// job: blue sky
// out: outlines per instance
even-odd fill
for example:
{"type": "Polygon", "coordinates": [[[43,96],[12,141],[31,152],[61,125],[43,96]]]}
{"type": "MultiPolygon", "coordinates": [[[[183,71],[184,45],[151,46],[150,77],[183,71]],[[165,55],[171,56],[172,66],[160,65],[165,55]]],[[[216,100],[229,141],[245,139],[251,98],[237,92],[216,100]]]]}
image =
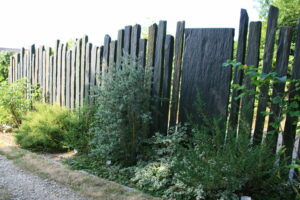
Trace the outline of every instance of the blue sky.
{"type": "Polygon", "coordinates": [[[168,20],[168,26],[167,33],[175,34],[176,21],[186,20],[186,26],[190,28],[205,27],[227,27],[238,28],[240,9],[243,8],[247,9],[251,21],[258,21],[258,14],[254,6],[256,5],[255,0],[104,0],[19,0],[0,0],[1,10],[0,14],[1,18],[0,47],[9,47],[13,48],[27,47],[32,44],[53,46],[56,39],[61,39],[63,42],[72,39],[81,37],[86,33],[89,37],[90,42],[97,45],[102,45],[104,34],[110,34],[112,39],[116,39],[117,31],[127,25],[133,25],[138,23],[145,27],[160,20],[168,20]]]}

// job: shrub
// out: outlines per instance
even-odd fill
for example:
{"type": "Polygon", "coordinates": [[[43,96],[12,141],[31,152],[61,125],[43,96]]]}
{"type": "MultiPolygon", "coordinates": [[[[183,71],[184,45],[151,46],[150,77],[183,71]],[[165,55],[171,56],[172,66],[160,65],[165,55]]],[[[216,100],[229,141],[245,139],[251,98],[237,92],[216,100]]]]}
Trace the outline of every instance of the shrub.
{"type": "Polygon", "coordinates": [[[2,111],[0,115],[0,123],[4,124],[8,124],[13,126],[18,127],[21,125],[23,116],[27,113],[26,112],[30,110],[31,106],[32,103],[39,100],[40,98],[40,91],[37,89],[33,89],[32,91],[28,91],[27,88],[28,84],[26,80],[27,79],[22,79],[18,80],[13,83],[9,83],[5,81],[0,84],[0,110],[2,111]]]}
{"type": "Polygon", "coordinates": [[[149,88],[145,87],[144,80],[149,80],[146,73],[142,69],[136,65],[134,61],[125,59],[121,69],[117,69],[111,66],[110,70],[102,80],[102,85],[96,92],[96,105],[95,120],[90,131],[93,138],[92,143],[93,147],[92,154],[100,160],[112,162],[116,162],[128,165],[134,164],[141,153],[143,149],[142,145],[147,133],[148,124],[150,120],[149,106],[150,96],[149,88]]]}
{"type": "Polygon", "coordinates": [[[66,135],[65,136],[65,142],[69,148],[77,150],[78,154],[88,153],[90,149],[90,145],[89,144],[91,140],[91,136],[89,133],[89,129],[94,117],[94,110],[92,106],[86,106],[76,110],[75,109],[74,116],[70,122],[71,123],[68,131],[66,135]]]}
{"type": "Polygon", "coordinates": [[[36,104],[33,111],[30,112],[25,116],[22,124],[15,134],[16,142],[23,147],[34,151],[57,152],[66,150],[69,146],[66,146],[65,137],[76,119],[76,117],[68,111],[68,110],[57,105],[40,104],[36,104]]]}
{"type": "Polygon", "coordinates": [[[8,69],[9,65],[10,57],[13,53],[14,52],[3,51],[1,52],[0,53],[0,83],[4,81],[7,81],[8,75],[8,69]]]}

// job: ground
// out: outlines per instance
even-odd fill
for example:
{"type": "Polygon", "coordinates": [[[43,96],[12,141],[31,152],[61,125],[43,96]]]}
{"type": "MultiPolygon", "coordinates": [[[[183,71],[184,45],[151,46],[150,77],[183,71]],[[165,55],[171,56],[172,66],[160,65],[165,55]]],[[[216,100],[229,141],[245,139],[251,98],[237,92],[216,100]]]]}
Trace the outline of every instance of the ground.
{"type": "Polygon", "coordinates": [[[117,200],[150,200],[155,199],[140,192],[122,185],[99,178],[80,171],[71,170],[66,166],[61,164],[61,163],[43,155],[39,155],[20,148],[16,146],[10,134],[6,134],[0,133],[0,200],[7,200],[11,199],[20,200],[33,200],[37,199],[48,200],[65,200],[69,199],[76,200],[94,199],[117,200]]]}

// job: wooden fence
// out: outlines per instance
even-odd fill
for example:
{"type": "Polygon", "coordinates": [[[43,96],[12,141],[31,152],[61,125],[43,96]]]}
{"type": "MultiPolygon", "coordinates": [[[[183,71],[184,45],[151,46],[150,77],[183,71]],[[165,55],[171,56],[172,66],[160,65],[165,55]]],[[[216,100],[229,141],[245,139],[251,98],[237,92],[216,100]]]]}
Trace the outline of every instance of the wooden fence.
{"type": "MultiPolygon", "coordinates": [[[[222,116],[225,122],[228,118],[229,129],[240,129],[239,123],[242,117],[249,134],[253,131],[253,141],[255,145],[262,141],[264,128],[268,127],[268,131],[273,129],[270,125],[275,119],[271,117],[267,120],[266,115],[260,114],[268,108],[267,100],[270,90],[281,92],[285,89],[285,84],[266,85],[260,89],[260,95],[255,105],[255,96],[248,96],[241,99],[234,98],[240,94],[238,90],[230,90],[231,82],[238,84],[246,83],[248,89],[255,89],[255,86],[251,84],[250,79],[242,70],[221,67],[226,60],[235,58],[239,62],[249,65],[262,66],[263,73],[276,72],[281,76],[287,75],[295,79],[300,79],[300,23],[298,27],[297,39],[293,55],[290,55],[290,50],[292,34],[291,27],[277,27],[278,11],[276,7],[270,6],[266,33],[265,44],[261,44],[261,22],[249,22],[247,11],[242,8],[241,13],[236,53],[234,51],[234,29],[226,28],[218,28],[214,29],[202,28],[187,29],[184,22],[178,22],[175,37],[166,34],[167,22],[161,21],[150,26],[147,39],[141,39],[141,25],[126,26],[118,32],[118,37],[116,41],[112,41],[109,35],[105,35],[103,46],[96,46],[88,42],[88,36],[79,39],[70,47],[58,40],[54,48],[37,47],[33,45],[28,49],[22,48],[21,52],[11,57],[11,65],[9,71],[9,81],[13,82],[19,78],[27,77],[30,83],[40,85],[46,102],[55,103],[72,108],[84,105],[90,94],[90,89],[97,85],[97,75],[104,75],[110,66],[120,66],[122,55],[125,53],[135,58],[139,57],[143,66],[153,66],[153,74],[152,95],[164,98],[170,98],[171,101],[160,101],[155,106],[162,112],[153,117],[155,131],[167,132],[168,127],[187,120],[186,113],[188,113],[201,123],[201,118],[197,116],[195,105],[198,90],[200,95],[207,117],[222,116]],[[293,68],[288,70],[288,59],[294,55],[293,68]],[[276,61],[275,66],[273,63],[274,47],[277,46],[276,61]],[[261,45],[264,45],[263,58],[260,58],[261,45]],[[275,46],[276,34],[279,29],[279,38],[275,46]]],[[[286,147],[287,155],[292,155],[294,145],[298,119],[287,114],[283,134],[283,143],[286,147]]],[[[295,85],[291,84],[289,99],[299,95],[299,91],[294,91],[295,85]]],[[[280,115],[278,104],[272,104],[269,108],[275,113],[275,117],[280,115]]],[[[272,135],[276,147],[278,135],[272,135]]]]}

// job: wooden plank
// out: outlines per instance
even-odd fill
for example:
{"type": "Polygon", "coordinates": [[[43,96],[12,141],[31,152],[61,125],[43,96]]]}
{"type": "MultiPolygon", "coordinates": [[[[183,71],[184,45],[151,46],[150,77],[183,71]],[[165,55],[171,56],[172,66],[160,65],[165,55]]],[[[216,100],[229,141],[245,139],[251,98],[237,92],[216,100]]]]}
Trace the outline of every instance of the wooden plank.
{"type": "Polygon", "coordinates": [[[124,47],[123,51],[124,55],[122,56],[128,57],[130,54],[131,46],[130,48],[131,42],[131,38],[132,26],[125,26],[124,31],[124,47]]]}
{"type": "Polygon", "coordinates": [[[71,70],[72,56],[72,52],[71,50],[67,50],[66,57],[66,65],[65,86],[66,90],[65,97],[65,106],[69,108],[71,108],[71,70]]]}
{"type": "Polygon", "coordinates": [[[13,75],[12,77],[13,69],[13,56],[10,56],[10,60],[9,64],[10,62],[9,66],[8,77],[8,82],[11,83],[13,82],[13,77],[12,79],[13,75]]]}
{"type": "Polygon", "coordinates": [[[166,37],[164,49],[164,64],[163,77],[162,94],[162,98],[163,98],[161,107],[162,117],[160,131],[162,133],[167,133],[168,129],[169,108],[170,102],[170,94],[171,84],[172,68],[173,64],[174,46],[174,37],[171,35],[167,35],[166,37]]]}
{"type": "Polygon", "coordinates": [[[62,56],[63,58],[62,54],[64,46],[65,45],[61,43],[59,46],[58,50],[57,65],[57,81],[56,86],[57,84],[57,90],[56,103],[60,105],[62,105],[61,102],[62,93],[61,89],[62,81],[62,56]]]}
{"type": "Polygon", "coordinates": [[[96,84],[96,76],[97,62],[97,58],[98,60],[97,55],[98,48],[97,46],[93,46],[91,53],[91,64],[90,81],[90,94],[89,103],[92,103],[94,98],[94,94],[95,94],[94,92],[96,84]]]}
{"type": "Polygon", "coordinates": [[[104,46],[100,46],[98,49],[97,54],[96,72],[96,86],[99,87],[101,85],[100,78],[102,75],[102,66],[103,54],[104,46]]]}
{"type": "MultiPolygon", "coordinates": [[[[102,65],[102,73],[101,75],[103,79],[104,77],[105,77],[107,72],[108,72],[109,60],[109,55],[110,45],[111,39],[109,35],[105,35],[104,42],[103,52],[102,65]]],[[[103,84],[103,80],[102,81],[102,86],[103,84]]]]}
{"type": "Polygon", "coordinates": [[[54,55],[51,55],[49,59],[49,103],[52,104],[53,104],[53,95],[54,81],[53,83],[54,77],[54,55]]]}
{"type": "Polygon", "coordinates": [[[52,103],[54,104],[56,102],[57,94],[57,77],[58,61],[58,56],[59,52],[60,40],[57,40],[55,44],[55,47],[54,51],[55,51],[54,55],[53,72],[53,92],[52,103]]]}
{"type": "Polygon", "coordinates": [[[62,53],[62,65],[61,69],[62,67],[61,82],[61,104],[62,106],[66,106],[66,64],[68,47],[68,43],[66,43],[63,48],[62,53]]]}
{"type": "MultiPolygon", "coordinates": [[[[292,155],[297,129],[297,123],[299,119],[296,117],[288,114],[286,118],[285,124],[285,128],[283,134],[283,145],[286,147],[285,154],[286,157],[290,157],[289,159],[291,160],[291,155],[292,155]]],[[[295,48],[294,57],[294,61],[292,71],[291,79],[296,80],[296,79],[300,79],[300,19],[298,20],[297,31],[295,48]]],[[[300,90],[296,91],[296,85],[292,82],[289,89],[289,102],[295,101],[294,98],[298,96],[300,96],[300,90]]],[[[300,103],[298,100],[298,105],[300,105],[300,103]]]]}
{"type": "Polygon", "coordinates": [[[177,26],[175,40],[175,50],[174,67],[174,71],[172,95],[171,103],[170,120],[170,126],[175,126],[177,122],[178,111],[179,101],[179,95],[180,83],[182,68],[183,47],[184,41],[184,37],[185,23],[186,22],[182,21],[181,22],[177,22],[177,26]]]}
{"type": "MultiPolygon", "coordinates": [[[[241,9],[240,20],[239,27],[238,44],[237,48],[236,57],[237,62],[239,62],[243,64],[245,64],[246,43],[247,38],[248,28],[249,18],[246,10],[245,9],[241,9]]],[[[229,120],[229,129],[233,131],[236,131],[238,124],[238,116],[240,105],[240,99],[235,99],[240,95],[240,91],[236,89],[233,89],[232,94],[231,100],[231,104],[229,120]]],[[[236,68],[235,67],[234,74],[233,84],[236,84],[241,85],[243,80],[243,70],[236,68]]]]}
{"type": "Polygon", "coordinates": [[[86,90],[85,84],[85,80],[86,62],[86,50],[88,43],[88,36],[85,35],[82,40],[81,61],[81,67],[80,71],[81,71],[80,77],[81,75],[80,82],[81,80],[80,85],[80,106],[82,107],[84,105],[85,99],[85,92],[86,94],[85,88],[86,90]]]}
{"type": "Polygon", "coordinates": [[[76,63],[77,55],[77,45],[78,41],[73,45],[72,49],[71,62],[71,79],[70,88],[71,86],[70,93],[70,106],[72,110],[74,109],[76,104],[75,105],[76,93],[76,73],[77,67],[76,63]]]}
{"type": "Polygon", "coordinates": [[[23,47],[21,48],[20,57],[20,78],[24,78],[24,70],[23,70],[25,65],[24,64],[24,60],[25,48],[23,47]]]}
{"type": "Polygon", "coordinates": [[[200,99],[201,105],[203,113],[207,118],[209,120],[218,119],[222,119],[220,126],[225,126],[230,90],[230,85],[232,72],[231,68],[225,68],[221,66],[225,61],[233,58],[233,49],[234,29],[185,29],[185,49],[183,57],[183,65],[181,91],[180,104],[180,111],[179,116],[181,122],[186,122],[189,115],[197,122],[201,125],[204,121],[197,111],[195,104],[200,99]]]}
{"type": "Polygon", "coordinates": [[[31,85],[34,85],[35,83],[35,72],[34,74],[35,70],[35,50],[36,52],[35,47],[34,43],[31,47],[31,52],[30,50],[31,54],[31,59],[30,57],[31,61],[31,85]]]}
{"type": "Polygon", "coordinates": [[[116,61],[116,65],[117,69],[121,69],[122,59],[123,54],[124,40],[124,30],[122,29],[123,30],[119,30],[118,34],[117,49],[116,61]]]}
{"type": "MultiPolygon", "coordinates": [[[[285,76],[287,75],[287,71],[289,59],[290,48],[292,37],[292,28],[290,27],[281,27],[280,30],[277,52],[276,60],[276,64],[275,71],[279,77],[285,76]]],[[[278,136],[278,134],[280,130],[280,129],[271,125],[274,123],[281,123],[277,121],[279,120],[279,119],[282,115],[281,109],[282,109],[280,105],[272,103],[270,111],[274,114],[269,115],[268,132],[267,139],[270,143],[275,153],[276,151],[278,136]]],[[[275,83],[273,87],[272,100],[276,97],[284,98],[285,82],[281,83],[275,83]]]]}
{"type": "Polygon", "coordinates": [[[51,70],[52,70],[50,66],[50,61],[51,51],[52,51],[51,47],[48,47],[46,50],[46,58],[45,56],[46,61],[46,65],[45,69],[46,69],[45,75],[46,81],[46,102],[49,103],[50,103],[50,89],[51,91],[49,84],[50,86],[50,79],[52,79],[52,74],[51,70]]]}
{"type": "Polygon", "coordinates": [[[137,24],[133,26],[131,36],[131,43],[130,47],[131,46],[130,50],[131,60],[132,58],[135,63],[138,55],[139,47],[139,43],[141,32],[141,26],[138,24],[137,24]]]}
{"type": "Polygon", "coordinates": [[[44,102],[47,102],[47,95],[46,88],[47,90],[46,86],[47,80],[46,74],[47,76],[46,61],[46,53],[45,48],[42,52],[42,64],[43,68],[42,75],[42,83],[43,87],[42,90],[43,94],[43,98],[44,102]]]}
{"type": "Polygon", "coordinates": [[[152,95],[154,99],[153,106],[153,112],[152,110],[153,116],[153,128],[152,132],[158,131],[160,126],[161,119],[161,115],[160,111],[162,92],[163,72],[164,51],[164,47],[166,34],[166,30],[167,22],[165,21],[160,21],[158,27],[156,44],[155,53],[154,67],[153,78],[153,82],[152,95]]]}
{"type": "Polygon", "coordinates": [[[81,78],[80,74],[81,70],[81,59],[82,43],[82,39],[79,39],[76,44],[77,48],[76,59],[76,80],[76,91],[75,96],[76,94],[75,103],[75,107],[80,107],[80,100],[81,96],[80,94],[81,90],[80,86],[81,88],[80,82],[81,84],[81,78]]]}
{"type": "Polygon", "coordinates": [[[35,83],[37,87],[39,84],[39,73],[40,69],[39,62],[39,57],[40,59],[39,54],[40,48],[36,48],[35,59],[35,73],[34,71],[35,75],[35,80],[36,82],[35,83]]]}
{"type": "Polygon", "coordinates": [[[38,57],[38,66],[39,70],[38,73],[39,79],[38,77],[39,82],[38,82],[42,90],[42,93],[44,97],[44,92],[43,77],[44,79],[43,74],[44,69],[43,62],[43,58],[44,46],[40,46],[39,48],[38,55],[39,59],[38,57]]]}
{"type": "MultiPolygon", "coordinates": [[[[250,24],[248,41],[247,54],[245,63],[249,66],[253,66],[258,67],[259,59],[260,44],[261,32],[261,22],[251,22],[250,24]]],[[[241,100],[241,114],[239,122],[239,133],[245,133],[250,135],[250,134],[252,130],[252,126],[254,110],[254,106],[255,96],[251,95],[250,95],[243,97],[241,100]]],[[[244,79],[244,85],[246,85],[247,90],[251,90],[255,91],[256,87],[251,82],[251,81],[250,77],[246,75],[244,79]]]]}
{"type": "MultiPolygon", "coordinates": [[[[263,73],[267,73],[271,72],[274,48],[278,16],[279,12],[278,8],[271,6],[269,10],[268,19],[267,29],[265,43],[264,54],[263,63],[263,67],[262,71],[263,73]]],[[[264,86],[260,87],[260,94],[258,102],[258,106],[257,111],[255,127],[253,140],[254,144],[260,144],[262,140],[263,132],[265,121],[265,115],[261,113],[266,111],[267,104],[269,96],[268,97],[269,89],[269,84],[265,84],[264,86]]]]}
{"type": "Polygon", "coordinates": [[[19,52],[17,55],[17,78],[18,80],[22,78],[21,75],[21,67],[20,63],[21,55],[19,52]]]}
{"type": "Polygon", "coordinates": [[[117,41],[111,41],[109,47],[109,68],[117,66],[116,65],[116,56],[117,50],[116,52],[117,48],[117,41]]]}
{"type": "Polygon", "coordinates": [[[92,44],[90,43],[88,43],[86,49],[86,59],[85,76],[85,101],[86,101],[90,100],[88,99],[90,94],[90,86],[91,70],[91,58],[92,44]]]}
{"type": "Polygon", "coordinates": [[[140,68],[144,71],[146,63],[146,57],[147,39],[140,39],[139,44],[138,62],[138,64],[139,68],[140,68]]]}

